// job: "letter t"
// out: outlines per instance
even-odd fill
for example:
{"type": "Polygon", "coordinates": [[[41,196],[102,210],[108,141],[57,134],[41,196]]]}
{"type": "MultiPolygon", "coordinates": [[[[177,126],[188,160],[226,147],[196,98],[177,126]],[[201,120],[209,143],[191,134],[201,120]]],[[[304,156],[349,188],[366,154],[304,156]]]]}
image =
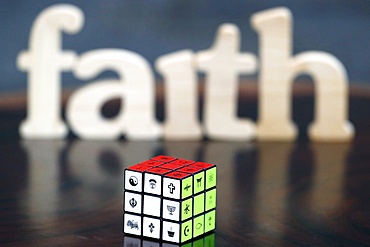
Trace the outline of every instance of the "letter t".
{"type": "Polygon", "coordinates": [[[237,106],[238,76],[242,73],[253,73],[256,69],[256,59],[254,55],[247,53],[240,53],[239,49],[240,43],[240,34],[238,28],[232,24],[224,24],[219,29],[216,38],[215,43],[211,49],[197,53],[197,65],[199,69],[207,74],[207,78],[205,87],[204,116],[205,131],[210,138],[228,140],[249,140],[255,138],[255,126],[253,122],[247,119],[237,119],[237,106]]]}

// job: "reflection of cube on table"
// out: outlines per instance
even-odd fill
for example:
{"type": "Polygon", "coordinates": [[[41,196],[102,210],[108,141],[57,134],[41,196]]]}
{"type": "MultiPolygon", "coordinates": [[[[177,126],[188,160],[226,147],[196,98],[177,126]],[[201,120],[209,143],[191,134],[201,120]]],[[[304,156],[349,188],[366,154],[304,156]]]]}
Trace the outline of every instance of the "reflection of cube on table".
{"type": "Polygon", "coordinates": [[[136,235],[178,243],[182,243],[214,230],[216,222],[216,193],[217,169],[215,165],[206,163],[174,158],[167,156],[161,155],[125,169],[124,176],[124,233],[136,235]]]}

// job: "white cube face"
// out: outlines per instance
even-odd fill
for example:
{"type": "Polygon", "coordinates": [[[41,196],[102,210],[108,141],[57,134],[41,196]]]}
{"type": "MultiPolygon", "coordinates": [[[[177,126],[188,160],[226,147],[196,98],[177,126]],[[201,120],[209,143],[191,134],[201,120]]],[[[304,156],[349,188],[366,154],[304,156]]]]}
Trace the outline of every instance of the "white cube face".
{"type": "Polygon", "coordinates": [[[164,199],[163,201],[162,212],[162,217],[165,219],[167,219],[175,221],[179,221],[180,217],[180,203],[177,201],[173,201],[164,199]]]}
{"type": "Polygon", "coordinates": [[[171,222],[163,221],[163,225],[162,238],[163,240],[172,242],[179,243],[180,241],[180,224],[171,222]]]}
{"type": "Polygon", "coordinates": [[[125,173],[125,180],[124,187],[125,185],[125,190],[131,190],[133,191],[142,192],[142,173],[128,170],[126,170],[125,173]]]}
{"type": "Polygon", "coordinates": [[[129,214],[125,214],[124,217],[124,232],[127,233],[135,235],[141,235],[141,217],[139,216],[129,214]]]}
{"type": "Polygon", "coordinates": [[[127,212],[131,212],[139,214],[141,214],[142,210],[142,198],[141,194],[133,193],[129,192],[125,192],[124,195],[124,210],[127,212]]]}
{"type": "Polygon", "coordinates": [[[160,217],[161,211],[161,198],[159,197],[144,195],[143,206],[143,213],[147,215],[153,216],[160,217]]]}
{"type": "Polygon", "coordinates": [[[148,217],[144,217],[143,220],[143,236],[159,239],[160,238],[161,228],[161,223],[159,219],[150,218],[148,217]]]}
{"type": "Polygon", "coordinates": [[[144,192],[159,195],[161,195],[162,187],[162,177],[159,175],[152,174],[148,173],[145,173],[144,176],[144,192]]]}
{"type": "Polygon", "coordinates": [[[181,191],[180,180],[173,179],[165,177],[163,180],[163,196],[166,197],[176,199],[180,199],[181,191]]]}

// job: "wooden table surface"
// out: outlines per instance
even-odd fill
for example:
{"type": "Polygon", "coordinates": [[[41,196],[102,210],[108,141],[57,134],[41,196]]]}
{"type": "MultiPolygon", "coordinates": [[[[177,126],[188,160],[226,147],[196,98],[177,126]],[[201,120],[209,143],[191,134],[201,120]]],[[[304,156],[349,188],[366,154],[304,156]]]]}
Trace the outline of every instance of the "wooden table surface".
{"type": "MultiPolygon", "coordinates": [[[[357,132],[353,142],[344,144],[326,144],[310,143],[303,132],[312,118],[313,107],[312,94],[302,94],[294,99],[294,118],[301,131],[299,141],[291,143],[240,142],[218,142],[205,140],[197,142],[179,142],[157,141],[146,142],[108,141],[82,141],[72,136],[66,140],[56,141],[26,141],[19,138],[17,131],[19,123],[26,115],[24,107],[0,107],[0,246],[136,246],[161,246],[156,244],[126,237],[122,233],[123,168],[159,154],[163,154],[218,164],[217,228],[210,238],[214,238],[214,246],[370,246],[370,87],[355,87],[351,90],[350,119],[355,125],[357,132]]],[[[255,119],[257,106],[254,97],[241,102],[240,116],[247,115],[255,119]]]]}

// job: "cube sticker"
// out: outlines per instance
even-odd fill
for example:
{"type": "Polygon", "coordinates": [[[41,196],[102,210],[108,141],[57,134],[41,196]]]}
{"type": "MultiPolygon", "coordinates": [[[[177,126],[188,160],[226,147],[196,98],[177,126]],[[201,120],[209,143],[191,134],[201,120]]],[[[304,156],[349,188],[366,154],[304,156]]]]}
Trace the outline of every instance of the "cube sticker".
{"type": "Polygon", "coordinates": [[[190,198],[183,201],[182,200],[181,207],[181,220],[185,220],[191,218],[193,214],[193,202],[192,198],[190,198]]]}
{"type": "Polygon", "coordinates": [[[204,232],[204,214],[203,214],[199,216],[195,218],[194,217],[193,224],[193,236],[194,238],[199,236],[203,234],[204,232]]]}
{"type": "Polygon", "coordinates": [[[144,192],[152,194],[161,195],[162,186],[161,184],[162,182],[161,175],[154,174],[149,172],[144,174],[144,192]]]}
{"type": "Polygon", "coordinates": [[[159,219],[152,218],[148,217],[144,217],[143,220],[143,236],[159,239],[160,239],[161,229],[161,223],[159,219]]]}
{"type": "Polygon", "coordinates": [[[163,219],[166,219],[175,221],[179,221],[180,219],[180,211],[181,213],[180,205],[180,201],[176,201],[164,199],[163,200],[162,215],[163,219]]]}
{"type": "Polygon", "coordinates": [[[206,198],[205,203],[205,207],[206,211],[216,208],[216,189],[212,189],[212,190],[206,192],[205,194],[206,198]]]}
{"type": "Polygon", "coordinates": [[[135,235],[141,235],[141,217],[136,215],[129,214],[125,214],[124,217],[124,232],[127,233],[135,235]]]}
{"type": "Polygon", "coordinates": [[[125,172],[125,188],[126,190],[130,190],[140,192],[142,191],[142,178],[143,174],[140,172],[138,172],[127,170],[125,172]]]}
{"type": "Polygon", "coordinates": [[[205,195],[206,194],[202,193],[194,197],[194,206],[193,211],[194,216],[204,213],[205,207],[205,195]]]}
{"type": "Polygon", "coordinates": [[[161,198],[159,197],[147,195],[144,195],[143,206],[143,213],[146,215],[160,217],[161,213],[161,198]]]}
{"type": "Polygon", "coordinates": [[[127,168],[124,172],[124,211],[123,216],[124,222],[124,226],[123,230],[125,234],[141,236],[148,238],[155,239],[178,244],[187,242],[214,230],[216,226],[216,201],[217,167],[213,164],[208,163],[176,158],[164,155],[158,155],[158,156],[127,168]]]}
{"type": "Polygon", "coordinates": [[[191,239],[193,235],[192,234],[192,220],[190,220],[186,222],[181,224],[181,242],[183,242],[187,241],[191,239]]]}
{"type": "Polygon", "coordinates": [[[181,182],[180,180],[172,179],[165,177],[164,176],[163,183],[163,196],[167,198],[178,199],[180,199],[181,192],[180,187],[181,182]]]}
{"type": "Polygon", "coordinates": [[[214,167],[206,171],[206,189],[209,189],[216,186],[216,167],[214,167]]]}
{"type": "Polygon", "coordinates": [[[205,175],[203,171],[199,172],[194,175],[194,182],[193,180],[194,186],[194,194],[196,194],[203,191],[205,187],[205,185],[204,181],[205,175]]]}
{"type": "Polygon", "coordinates": [[[178,243],[180,242],[180,224],[178,223],[166,221],[163,221],[163,228],[162,235],[162,239],[166,241],[178,243]]]}
{"type": "Polygon", "coordinates": [[[140,214],[142,209],[142,195],[137,193],[127,192],[127,190],[124,194],[124,208],[126,212],[130,212],[140,214]]]}
{"type": "Polygon", "coordinates": [[[216,226],[216,211],[214,210],[212,211],[211,211],[205,214],[205,223],[204,221],[205,228],[205,232],[208,232],[214,230],[216,226]]]}

